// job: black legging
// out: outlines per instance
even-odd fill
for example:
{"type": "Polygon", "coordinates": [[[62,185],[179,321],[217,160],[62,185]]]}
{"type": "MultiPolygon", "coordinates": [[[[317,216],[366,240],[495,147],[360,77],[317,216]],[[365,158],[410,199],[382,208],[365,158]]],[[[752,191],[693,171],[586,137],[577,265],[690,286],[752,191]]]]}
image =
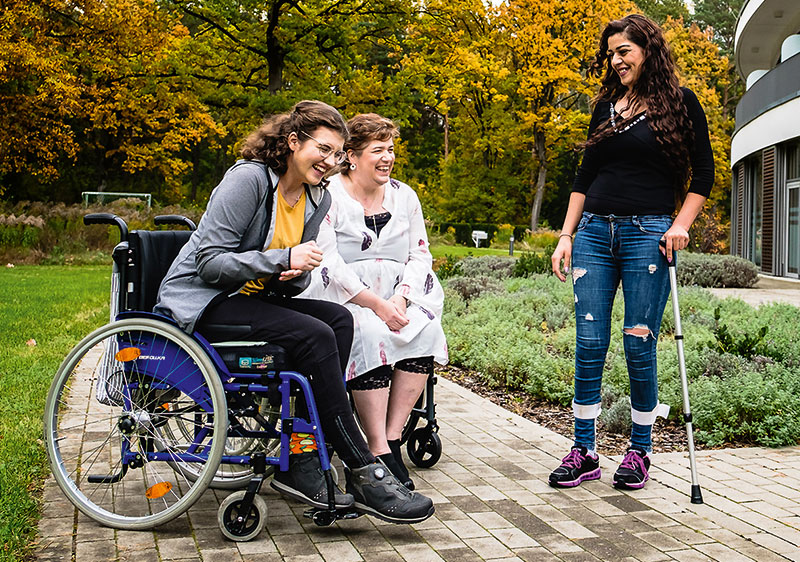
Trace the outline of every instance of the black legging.
{"type": "Polygon", "coordinates": [[[307,377],[312,388],[325,437],[344,463],[355,469],[375,461],[356,424],[345,389],[343,376],[353,337],[353,318],[347,309],[335,303],[325,301],[279,297],[262,297],[237,294],[211,304],[206,310],[198,324],[198,331],[214,340],[214,333],[207,325],[220,324],[250,325],[251,331],[244,339],[257,341],[262,340],[284,347],[290,353],[293,368],[307,377]]]}

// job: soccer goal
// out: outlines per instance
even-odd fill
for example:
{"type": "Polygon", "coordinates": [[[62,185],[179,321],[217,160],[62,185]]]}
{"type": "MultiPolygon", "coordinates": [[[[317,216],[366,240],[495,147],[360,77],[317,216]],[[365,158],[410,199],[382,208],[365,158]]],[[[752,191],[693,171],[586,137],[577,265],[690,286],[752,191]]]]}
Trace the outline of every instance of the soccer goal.
{"type": "Polygon", "coordinates": [[[151,193],[108,192],[88,191],[81,192],[84,206],[88,206],[92,204],[108,204],[116,200],[124,198],[133,198],[142,199],[148,209],[151,207],[151,193]]]}

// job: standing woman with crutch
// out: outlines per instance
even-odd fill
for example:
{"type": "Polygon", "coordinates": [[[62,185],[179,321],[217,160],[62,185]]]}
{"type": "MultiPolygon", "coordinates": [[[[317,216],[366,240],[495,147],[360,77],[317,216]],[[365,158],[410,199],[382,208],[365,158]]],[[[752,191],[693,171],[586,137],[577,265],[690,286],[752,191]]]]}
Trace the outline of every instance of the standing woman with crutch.
{"type": "Polygon", "coordinates": [[[689,240],[688,231],[712,189],[714,165],[705,115],[693,91],[680,87],[673,62],[661,29],[650,19],[636,14],[608,23],[589,72],[603,78],[590,122],[583,160],[576,176],[560,238],[552,257],[552,270],[562,282],[571,270],[575,300],[576,328],[575,390],[573,405],[575,420],[575,445],[549,477],[551,487],[572,487],[601,476],[596,448],[595,421],[601,410],[601,380],[610,339],[612,306],[618,285],[622,283],[624,302],[623,342],[630,382],[632,431],[629,449],[613,478],[614,487],[640,490],[649,478],[652,426],[657,416],[666,417],[669,407],[658,402],[656,347],[662,316],[670,290],[668,267],[674,252],[685,248],[689,240]]]}

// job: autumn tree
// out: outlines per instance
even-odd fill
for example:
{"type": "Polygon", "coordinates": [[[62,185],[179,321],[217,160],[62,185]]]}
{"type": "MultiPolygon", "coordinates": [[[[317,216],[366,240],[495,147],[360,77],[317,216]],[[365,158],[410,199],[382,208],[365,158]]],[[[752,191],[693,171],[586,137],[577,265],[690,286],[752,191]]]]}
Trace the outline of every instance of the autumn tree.
{"type": "Polygon", "coordinates": [[[84,0],[77,2],[50,0],[33,3],[12,1],[2,13],[6,33],[0,41],[0,65],[4,70],[0,83],[0,172],[11,196],[19,196],[75,200],[81,190],[121,186],[136,190],[137,177],[155,187],[157,194],[169,199],[179,198],[182,179],[189,167],[186,147],[199,139],[212,138],[222,131],[175,70],[173,55],[188,36],[188,30],[174,17],[149,0],[84,0]]]}
{"type": "Polygon", "coordinates": [[[687,20],[689,17],[689,9],[685,0],[633,0],[641,12],[660,24],[664,24],[668,18],[675,20],[687,20]]]}
{"type": "MultiPolygon", "coordinates": [[[[721,54],[728,58],[728,80],[726,86],[721,92],[721,102],[726,119],[735,113],[735,108],[744,92],[744,85],[734,64],[734,48],[735,28],[737,19],[745,0],[698,0],[695,5],[694,21],[703,29],[711,29],[712,33],[711,38],[720,48],[721,54]]],[[[732,129],[728,132],[732,133],[732,129]]]]}
{"type": "Polygon", "coordinates": [[[504,49],[508,51],[509,65],[515,77],[513,96],[513,110],[516,126],[509,131],[508,143],[529,153],[529,190],[532,195],[529,223],[534,230],[537,226],[547,183],[549,165],[557,153],[573,149],[579,139],[585,138],[585,129],[588,119],[584,110],[586,97],[593,93],[595,85],[586,81],[585,71],[596,51],[600,31],[607,22],[625,15],[629,7],[623,2],[600,0],[589,3],[578,0],[510,0],[501,6],[499,18],[504,49]]]}
{"type": "Polygon", "coordinates": [[[682,20],[669,19],[664,24],[665,36],[671,47],[677,66],[681,83],[695,92],[706,114],[715,164],[715,182],[707,204],[693,231],[696,239],[705,241],[699,246],[702,251],[720,251],[724,246],[727,235],[727,222],[731,181],[730,158],[730,135],[733,128],[733,117],[725,109],[723,93],[728,91],[730,79],[728,58],[721,53],[720,48],[713,40],[713,28],[702,29],[696,24],[685,26],[682,20]]]}
{"type": "Polygon", "coordinates": [[[399,77],[415,91],[424,106],[443,128],[442,144],[439,150],[441,177],[433,189],[422,189],[423,199],[433,205],[435,214],[449,220],[507,221],[518,206],[521,190],[509,161],[506,147],[502,144],[503,130],[513,125],[508,112],[508,88],[511,78],[500,42],[493,8],[478,0],[434,0],[423,5],[418,15],[410,24],[399,77]]]}

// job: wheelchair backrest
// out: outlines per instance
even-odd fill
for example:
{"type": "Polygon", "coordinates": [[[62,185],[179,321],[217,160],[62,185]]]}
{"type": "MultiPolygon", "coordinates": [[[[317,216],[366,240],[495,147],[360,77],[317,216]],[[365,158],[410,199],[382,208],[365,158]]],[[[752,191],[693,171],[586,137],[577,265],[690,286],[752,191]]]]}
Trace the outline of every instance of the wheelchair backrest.
{"type": "Polygon", "coordinates": [[[173,230],[152,231],[138,230],[130,233],[128,243],[127,257],[124,269],[124,284],[121,288],[120,310],[151,311],[156,302],[160,284],[181,248],[185,245],[192,233],[191,231],[173,230]]]}

